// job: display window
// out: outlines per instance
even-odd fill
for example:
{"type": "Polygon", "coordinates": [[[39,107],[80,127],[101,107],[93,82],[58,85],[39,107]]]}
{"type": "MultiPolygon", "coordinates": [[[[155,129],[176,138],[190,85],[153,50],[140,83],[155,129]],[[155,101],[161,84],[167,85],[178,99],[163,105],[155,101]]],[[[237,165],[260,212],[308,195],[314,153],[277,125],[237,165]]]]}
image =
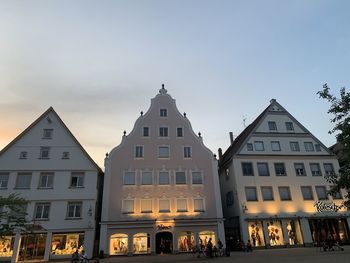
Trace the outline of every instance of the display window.
{"type": "Polygon", "coordinates": [[[143,254],[150,253],[150,235],[146,233],[138,233],[133,236],[133,253],[136,254],[143,254]]]}
{"type": "Polygon", "coordinates": [[[248,224],[249,240],[250,238],[251,243],[254,247],[265,246],[265,243],[263,229],[261,221],[249,221],[248,224]]]}
{"type": "Polygon", "coordinates": [[[332,219],[309,219],[310,230],[311,230],[313,242],[318,245],[325,241],[327,238],[331,238],[333,240],[337,242],[344,243],[349,243],[349,229],[347,224],[346,219],[342,218],[337,219],[336,217],[332,219]]]}
{"type": "Polygon", "coordinates": [[[288,220],[286,224],[287,233],[288,235],[288,239],[289,245],[298,245],[303,244],[303,242],[301,228],[299,220],[288,220]]]}
{"type": "Polygon", "coordinates": [[[267,227],[270,246],[275,246],[284,245],[283,234],[281,224],[282,223],[278,220],[273,220],[266,222],[267,227]]]}
{"type": "Polygon", "coordinates": [[[51,254],[60,255],[70,255],[74,253],[77,249],[78,250],[80,254],[82,250],[84,250],[83,244],[84,242],[84,234],[82,233],[69,233],[65,234],[53,234],[52,238],[51,247],[51,254]]]}
{"type": "MultiPolygon", "coordinates": [[[[194,233],[190,231],[186,231],[184,232],[180,232],[178,235],[178,248],[179,252],[192,252],[195,247],[195,240],[194,233]]],[[[215,245],[215,243],[212,244],[215,245]]]]}
{"type": "Polygon", "coordinates": [[[5,236],[0,238],[0,258],[3,257],[12,257],[13,249],[14,242],[15,238],[14,236],[5,236]]]}
{"type": "Polygon", "coordinates": [[[115,234],[111,236],[110,241],[110,255],[126,255],[128,251],[128,235],[124,234],[115,234]]]}
{"type": "Polygon", "coordinates": [[[212,231],[203,231],[199,233],[199,245],[201,249],[203,249],[207,247],[209,241],[211,242],[213,246],[216,245],[216,237],[214,232],[212,231]]]}
{"type": "Polygon", "coordinates": [[[37,260],[43,260],[44,258],[46,243],[46,234],[41,234],[37,233],[39,234],[34,234],[22,235],[20,245],[18,257],[18,261],[37,260]]]}

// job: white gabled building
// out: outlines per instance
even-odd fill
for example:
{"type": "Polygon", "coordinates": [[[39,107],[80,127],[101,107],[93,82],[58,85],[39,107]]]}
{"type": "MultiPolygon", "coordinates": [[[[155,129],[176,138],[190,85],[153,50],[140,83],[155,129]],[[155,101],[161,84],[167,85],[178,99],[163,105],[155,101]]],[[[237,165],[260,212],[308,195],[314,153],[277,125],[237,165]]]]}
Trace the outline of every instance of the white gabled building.
{"type": "Polygon", "coordinates": [[[210,150],[203,144],[201,136],[194,133],[189,120],[178,111],[175,102],[163,87],[158,95],[152,99],[150,109],[138,118],[130,134],[124,134],[121,144],[112,150],[105,161],[105,174],[101,230],[100,248],[108,255],[124,255],[186,252],[191,251],[194,245],[205,245],[211,238],[214,245],[220,239],[224,242],[224,233],[221,202],[216,158],[210,150]]]}
{"type": "Polygon", "coordinates": [[[249,239],[256,247],[308,245],[320,244],[328,235],[341,242],[350,242],[349,234],[350,214],[345,208],[341,206],[344,196],[343,192],[332,198],[326,193],[330,186],[324,177],[329,174],[336,173],[339,169],[338,158],[277,102],[274,98],[268,107],[234,140],[231,133],[231,144],[223,155],[219,151],[219,173],[225,223],[226,236],[235,244],[240,237],[245,243],[249,239]]]}
{"type": "Polygon", "coordinates": [[[4,237],[0,240],[0,260],[9,260],[13,262],[31,260],[45,260],[63,258],[70,258],[75,249],[85,249],[89,257],[92,257],[96,232],[96,217],[98,220],[98,186],[102,179],[103,174],[101,170],[82,147],[57,114],[51,107],[10,143],[0,152],[0,196],[7,196],[13,193],[17,193],[29,202],[26,208],[27,220],[35,226],[32,234],[23,235],[19,233],[14,236],[4,237]]]}

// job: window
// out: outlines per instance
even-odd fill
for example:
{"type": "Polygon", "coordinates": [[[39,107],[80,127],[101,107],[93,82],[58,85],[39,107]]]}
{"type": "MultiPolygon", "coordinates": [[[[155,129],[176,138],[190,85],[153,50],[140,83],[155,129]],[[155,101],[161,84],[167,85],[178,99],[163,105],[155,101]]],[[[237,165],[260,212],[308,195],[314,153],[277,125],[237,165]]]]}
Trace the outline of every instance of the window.
{"type": "Polygon", "coordinates": [[[257,163],[258,171],[259,176],[269,176],[269,172],[268,163],[257,163]]]}
{"type": "Polygon", "coordinates": [[[20,154],[19,160],[20,159],[27,159],[27,152],[26,151],[22,151],[20,154]]]}
{"type": "Polygon", "coordinates": [[[70,159],[70,152],[63,152],[62,155],[62,159],[70,159]]]}
{"type": "Polygon", "coordinates": [[[149,127],[143,127],[143,137],[149,137],[149,127]]]}
{"type": "Polygon", "coordinates": [[[181,198],[182,199],[177,199],[177,212],[185,212],[189,211],[187,209],[187,199],[181,198]]]}
{"type": "Polygon", "coordinates": [[[257,192],[256,187],[245,187],[245,192],[247,201],[258,201],[257,194],[257,192]]]}
{"type": "Polygon", "coordinates": [[[176,184],[186,184],[186,177],[185,172],[176,172],[176,184]]]}
{"type": "Polygon", "coordinates": [[[315,148],[316,152],[321,152],[321,145],[319,144],[315,144],[315,148]]]}
{"type": "Polygon", "coordinates": [[[53,180],[54,174],[52,173],[41,173],[40,175],[39,184],[39,188],[53,188],[53,180]]]}
{"type": "Polygon", "coordinates": [[[136,146],[135,149],[135,158],[143,158],[143,146],[136,146]]]}
{"type": "Polygon", "coordinates": [[[43,132],[43,139],[52,139],[53,129],[44,129],[43,132]]]}
{"type": "Polygon", "coordinates": [[[226,193],[226,206],[232,206],[234,203],[233,191],[230,191],[226,193]]]}
{"type": "Polygon", "coordinates": [[[178,127],[177,130],[177,137],[183,137],[183,128],[182,127],[178,127]]]}
{"type": "Polygon", "coordinates": [[[39,158],[42,159],[49,159],[49,157],[50,147],[41,147],[40,150],[40,154],[39,158]]]}
{"type": "Polygon", "coordinates": [[[124,172],[124,179],[123,184],[126,185],[135,185],[135,172],[134,172],[128,171],[130,172],[124,172]]]}
{"type": "Polygon", "coordinates": [[[313,152],[314,151],[314,147],[312,142],[304,142],[305,151],[309,152],[313,152]]]}
{"type": "Polygon", "coordinates": [[[30,187],[31,182],[31,178],[32,174],[30,173],[18,173],[17,178],[16,184],[15,188],[24,189],[29,189],[30,187]]]}
{"type": "Polygon", "coordinates": [[[159,173],[159,184],[162,185],[168,185],[170,182],[169,176],[169,172],[167,171],[162,171],[160,172],[159,173]]]}
{"type": "Polygon", "coordinates": [[[315,188],[318,199],[319,200],[327,200],[328,198],[326,186],[316,186],[315,188]]]}
{"type": "Polygon", "coordinates": [[[170,200],[166,199],[160,199],[159,202],[159,212],[163,213],[167,213],[170,212],[170,200]]]}
{"type": "Polygon", "coordinates": [[[160,109],[160,116],[163,117],[167,117],[167,109],[160,109]]]}
{"type": "Polygon", "coordinates": [[[37,203],[35,207],[35,213],[34,217],[36,220],[41,219],[49,219],[50,203],[37,203]]]}
{"type": "Polygon", "coordinates": [[[255,150],[258,151],[264,151],[264,143],[261,141],[255,141],[254,144],[255,150]]]}
{"type": "Polygon", "coordinates": [[[276,176],[286,176],[286,172],[285,165],[284,163],[274,163],[275,171],[276,176]]]}
{"type": "Polygon", "coordinates": [[[290,142],[290,147],[291,151],[300,151],[299,143],[297,142],[290,142]]]}
{"type": "Polygon", "coordinates": [[[281,201],[287,201],[291,200],[291,196],[290,189],[289,187],[284,186],[282,187],[278,187],[280,198],[281,201]]]}
{"type": "Polygon", "coordinates": [[[9,173],[0,173],[0,189],[7,189],[9,177],[9,173]]]}
{"type": "Polygon", "coordinates": [[[292,122],[285,122],[286,130],[289,131],[294,131],[294,127],[292,122]]]}
{"type": "Polygon", "coordinates": [[[335,174],[334,171],[333,164],[331,163],[324,163],[324,167],[326,176],[330,176],[335,174]]]}
{"type": "Polygon", "coordinates": [[[182,149],[184,149],[184,158],[191,158],[192,157],[191,148],[192,147],[186,146],[182,149]]]}
{"type": "Polygon", "coordinates": [[[145,199],[141,200],[141,213],[152,213],[152,200],[150,199],[145,199]]]}
{"type": "Polygon", "coordinates": [[[123,200],[122,208],[122,212],[125,214],[135,213],[134,212],[134,200],[123,200]]]}
{"type": "Polygon", "coordinates": [[[273,194],[273,190],[272,187],[268,186],[264,187],[261,187],[261,189],[263,201],[270,201],[274,200],[273,194]]]}
{"type": "Polygon", "coordinates": [[[71,182],[70,187],[75,188],[79,188],[84,187],[84,172],[72,172],[71,178],[71,182]]]}
{"type": "Polygon", "coordinates": [[[269,121],[268,124],[269,130],[272,131],[277,131],[277,129],[276,122],[272,121],[269,121]]]}
{"type": "Polygon", "coordinates": [[[192,172],[192,184],[203,184],[203,182],[202,173],[200,172],[192,172]]]}
{"type": "Polygon", "coordinates": [[[82,202],[70,202],[69,201],[68,206],[67,218],[81,218],[82,208],[82,202]]]}
{"type": "Polygon", "coordinates": [[[169,146],[159,146],[158,149],[158,157],[161,158],[169,158],[170,154],[169,146]]]}
{"type": "Polygon", "coordinates": [[[254,176],[253,170],[253,166],[252,163],[244,162],[242,162],[242,168],[243,176],[254,176]]]}
{"type": "Polygon", "coordinates": [[[314,200],[311,186],[301,186],[301,190],[302,194],[304,200],[314,200]]]}
{"type": "Polygon", "coordinates": [[[303,163],[294,163],[294,165],[297,177],[298,176],[306,176],[306,174],[305,170],[304,165],[303,163]]]}
{"type": "Polygon", "coordinates": [[[281,151],[280,142],[278,141],[271,141],[271,147],[272,151],[281,151]]]}
{"type": "Polygon", "coordinates": [[[312,176],[321,176],[322,174],[321,175],[320,165],[317,163],[310,163],[310,168],[312,176]]]}
{"type": "Polygon", "coordinates": [[[159,130],[159,136],[162,137],[168,137],[168,127],[160,127],[159,130]]]}
{"type": "Polygon", "coordinates": [[[194,212],[203,212],[205,211],[204,206],[204,200],[201,198],[197,198],[193,199],[194,203],[193,202],[194,206],[194,212]]]}
{"type": "Polygon", "coordinates": [[[253,151],[253,144],[251,143],[247,143],[247,151],[253,151]]]}
{"type": "Polygon", "coordinates": [[[342,195],[340,191],[340,190],[332,194],[333,199],[343,199],[342,195]]]}
{"type": "Polygon", "coordinates": [[[142,172],[142,185],[152,185],[153,183],[152,172],[151,172],[146,171],[142,172]]]}

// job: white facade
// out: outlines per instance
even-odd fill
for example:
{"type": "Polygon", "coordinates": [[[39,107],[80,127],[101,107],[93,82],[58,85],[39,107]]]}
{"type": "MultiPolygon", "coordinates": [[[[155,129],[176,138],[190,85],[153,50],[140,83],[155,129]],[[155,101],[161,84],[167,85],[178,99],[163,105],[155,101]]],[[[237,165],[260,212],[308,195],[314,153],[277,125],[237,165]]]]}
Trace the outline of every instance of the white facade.
{"type": "Polygon", "coordinates": [[[325,178],[327,174],[339,171],[338,159],[316,138],[280,105],[273,99],[270,104],[260,116],[239,135],[220,159],[220,182],[223,205],[224,216],[226,220],[226,235],[241,239],[246,243],[248,239],[256,246],[268,247],[273,246],[287,246],[319,244],[328,236],[343,242],[349,242],[349,212],[342,207],[337,211],[329,211],[341,205],[345,193],[341,193],[341,196],[331,197],[326,192],[330,186],[325,178]],[[318,211],[316,205],[319,201],[329,206],[318,211]]]}
{"type": "Polygon", "coordinates": [[[7,196],[13,193],[17,193],[29,202],[26,208],[27,220],[35,225],[33,235],[23,235],[19,233],[13,237],[6,237],[5,243],[12,242],[11,251],[8,246],[5,252],[0,250],[0,259],[11,257],[12,262],[27,260],[46,260],[65,257],[69,259],[75,249],[84,249],[90,258],[93,254],[96,225],[95,217],[98,192],[97,186],[99,178],[102,174],[101,170],[93,161],[61,120],[53,108],[50,108],[0,152],[0,176],[2,183],[0,190],[0,196],[7,196]]]}
{"type": "Polygon", "coordinates": [[[122,255],[187,252],[191,251],[194,245],[204,244],[211,238],[214,245],[220,238],[224,243],[224,233],[221,202],[217,168],[217,161],[212,152],[204,146],[201,136],[194,133],[188,119],[178,111],[175,102],[163,87],[156,97],[152,99],[150,109],[138,118],[133,129],[129,135],[124,134],[121,145],[113,149],[105,161],[105,174],[101,230],[100,248],[107,255],[122,255]]]}

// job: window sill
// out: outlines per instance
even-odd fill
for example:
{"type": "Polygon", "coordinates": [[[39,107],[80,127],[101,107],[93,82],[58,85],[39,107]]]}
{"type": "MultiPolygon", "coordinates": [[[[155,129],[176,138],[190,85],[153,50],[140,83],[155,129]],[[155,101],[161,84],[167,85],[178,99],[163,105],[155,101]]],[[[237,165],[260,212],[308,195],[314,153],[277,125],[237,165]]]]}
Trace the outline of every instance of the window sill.
{"type": "Polygon", "coordinates": [[[39,187],[36,189],[42,190],[53,189],[53,187],[39,187]]]}
{"type": "Polygon", "coordinates": [[[65,220],[80,220],[83,218],[79,217],[66,217],[65,220]]]}
{"type": "Polygon", "coordinates": [[[32,188],[28,187],[14,187],[14,189],[19,190],[28,190],[32,188]]]}
{"type": "Polygon", "coordinates": [[[154,212],[152,211],[141,211],[141,213],[145,214],[149,213],[147,214],[152,213],[154,212]]]}
{"type": "Polygon", "coordinates": [[[67,188],[71,189],[82,189],[86,187],[83,186],[71,186],[67,188]]]}
{"type": "Polygon", "coordinates": [[[33,218],[32,222],[33,221],[49,221],[49,218],[33,218]]]}
{"type": "Polygon", "coordinates": [[[51,158],[47,157],[40,157],[37,159],[42,160],[49,160],[51,158]]]}
{"type": "Polygon", "coordinates": [[[134,212],[122,212],[122,214],[126,215],[130,214],[134,214],[134,212]]]}
{"type": "Polygon", "coordinates": [[[160,210],[159,213],[170,213],[170,210],[160,210]]]}

